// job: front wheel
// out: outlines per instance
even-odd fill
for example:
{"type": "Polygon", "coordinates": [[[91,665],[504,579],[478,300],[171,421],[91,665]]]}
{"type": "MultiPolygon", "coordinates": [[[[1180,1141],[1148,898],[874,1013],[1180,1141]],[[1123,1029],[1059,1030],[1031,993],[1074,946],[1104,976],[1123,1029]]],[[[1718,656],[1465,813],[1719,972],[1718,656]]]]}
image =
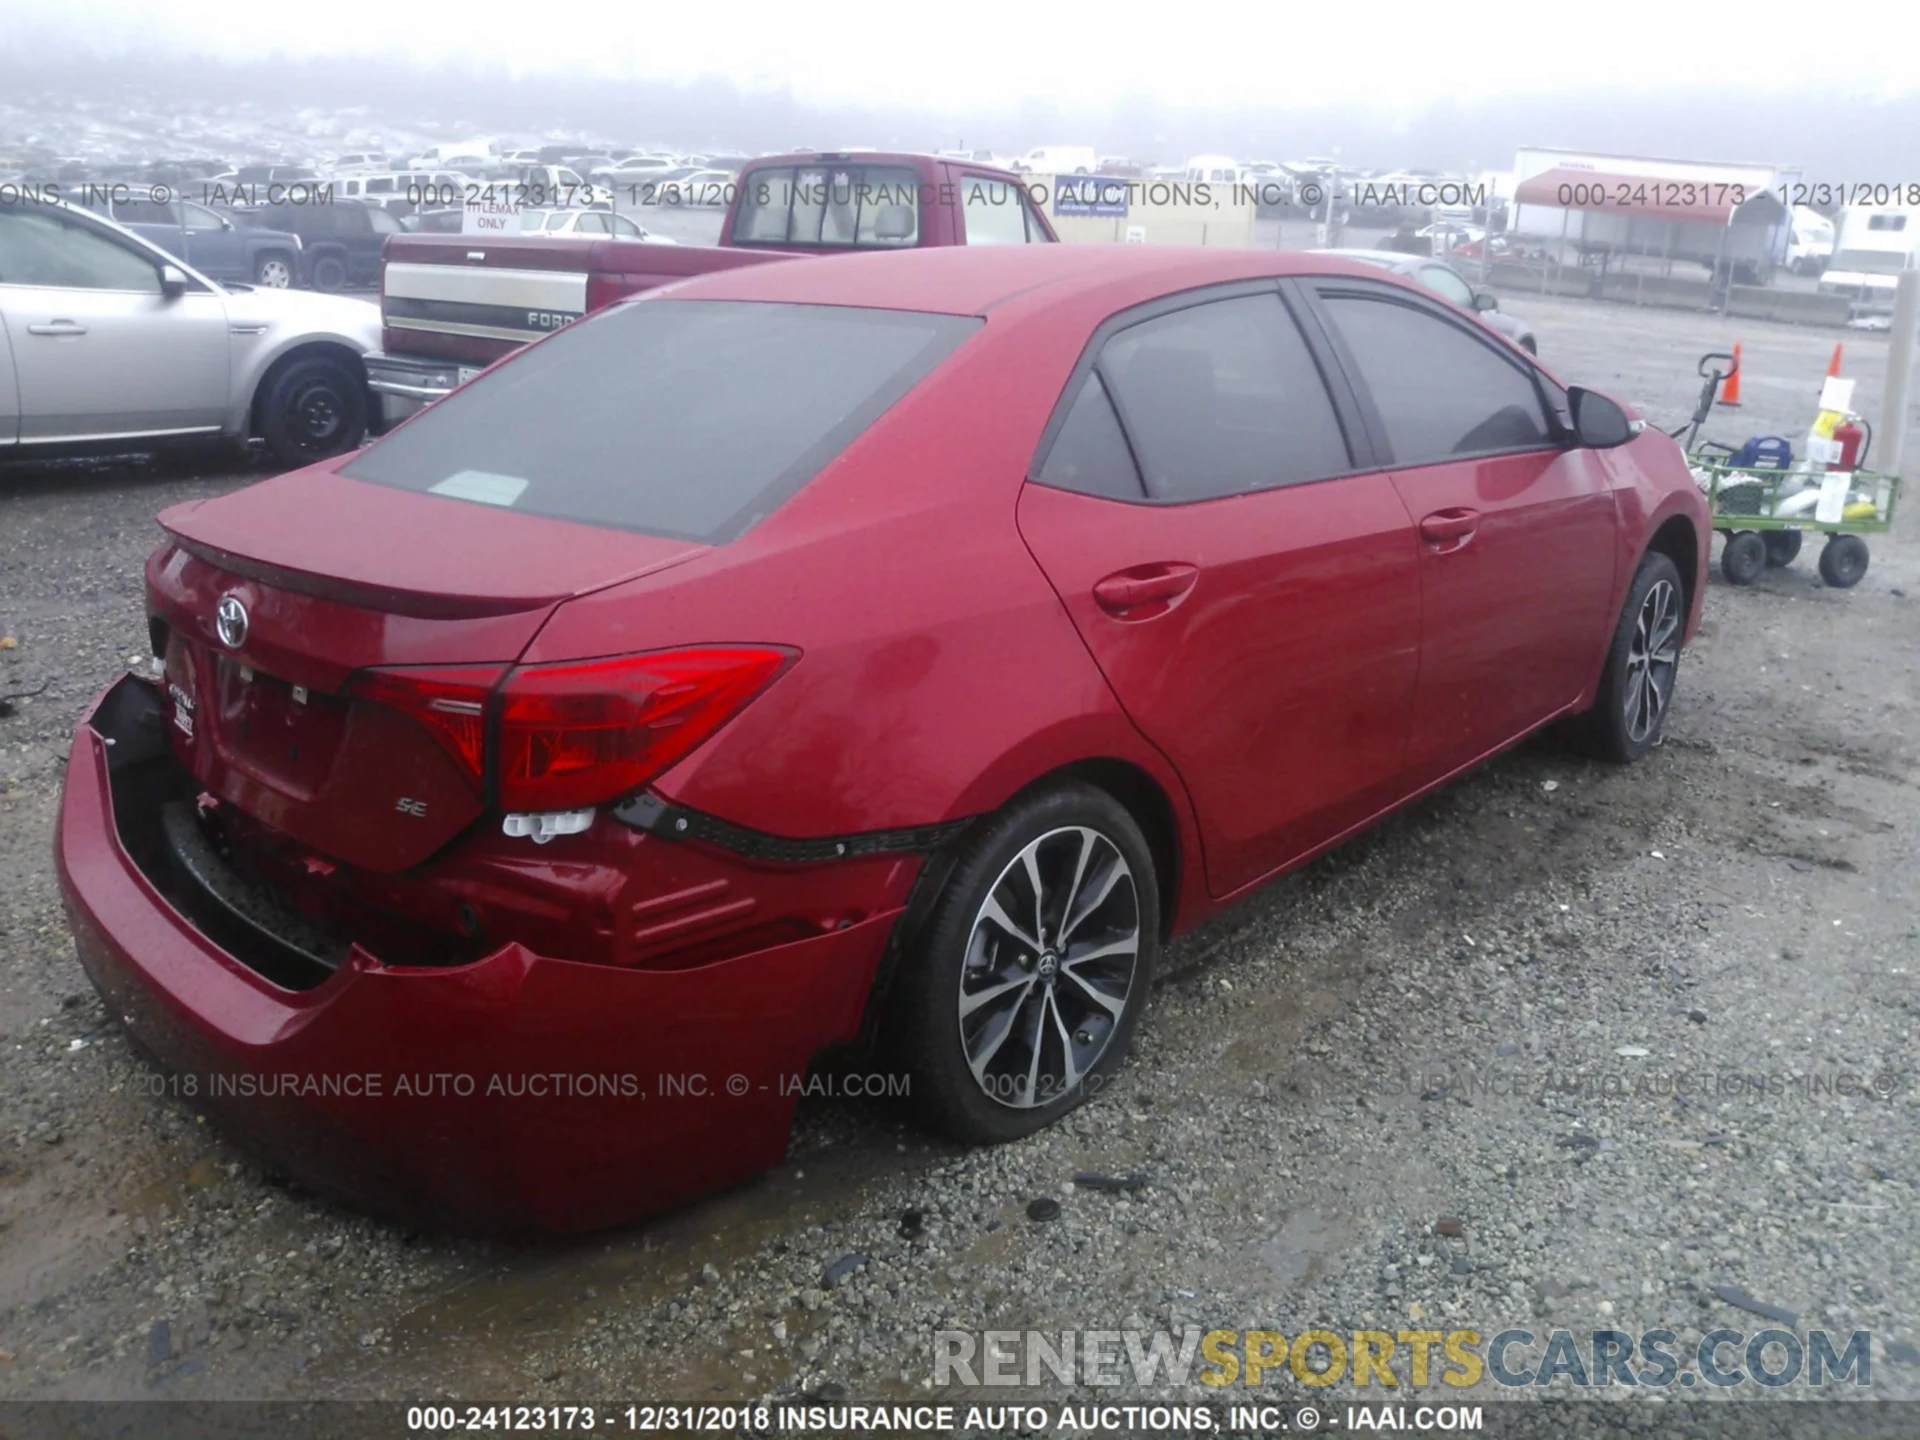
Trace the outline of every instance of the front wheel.
{"type": "Polygon", "coordinates": [[[271,374],[263,386],[258,412],[260,432],[276,461],[290,468],[304,466],[357,447],[365,439],[368,409],[365,387],[344,365],[329,359],[317,357],[296,360],[271,374]]]}
{"type": "Polygon", "coordinates": [[[1835,534],[1829,539],[1823,548],[1818,567],[1823,580],[1830,587],[1844,589],[1857,585],[1867,571],[1870,557],[1867,544],[1860,536],[1851,534],[1835,534]]]}
{"type": "Polygon", "coordinates": [[[1614,634],[1595,704],[1585,717],[1589,744],[1602,757],[1621,762],[1635,761],[1660,742],[1676,679],[1686,610],[1685,593],[1677,567],[1669,556],[1653,552],[1644,558],[1629,590],[1614,634]]]}
{"type": "Polygon", "coordinates": [[[1159,933],[1158,891],[1151,852],[1133,817],[1111,795],[1083,784],[1066,784],[1019,798],[975,836],[957,862],[924,928],[903,960],[896,1039],[913,1072],[913,1097],[931,1122],[957,1139],[979,1142],[1009,1141],[1040,1130],[1090,1097],[1118,1068],[1150,989],[1159,933]]]}
{"type": "Polygon", "coordinates": [[[294,284],[294,269],[290,257],[280,252],[269,252],[259,257],[255,271],[254,282],[265,288],[289,289],[294,284]]]}
{"type": "Polygon", "coordinates": [[[1755,583],[1767,567],[1768,560],[1767,547],[1759,532],[1743,531],[1728,536],[1722,550],[1721,567],[1724,578],[1733,585],[1746,586],[1755,583]]]}

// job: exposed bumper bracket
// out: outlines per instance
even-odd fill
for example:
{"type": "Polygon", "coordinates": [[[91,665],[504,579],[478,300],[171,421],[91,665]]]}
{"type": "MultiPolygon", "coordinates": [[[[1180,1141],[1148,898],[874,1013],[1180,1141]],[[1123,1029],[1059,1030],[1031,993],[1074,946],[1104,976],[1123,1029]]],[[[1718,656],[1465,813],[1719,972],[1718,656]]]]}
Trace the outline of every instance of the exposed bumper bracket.
{"type": "Polygon", "coordinates": [[[611,806],[612,815],[626,825],[665,839],[703,841],[754,859],[799,864],[892,853],[928,852],[942,845],[972,823],[971,817],[927,825],[816,838],[788,838],[754,830],[684,807],[678,807],[647,791],[611,806]]]}

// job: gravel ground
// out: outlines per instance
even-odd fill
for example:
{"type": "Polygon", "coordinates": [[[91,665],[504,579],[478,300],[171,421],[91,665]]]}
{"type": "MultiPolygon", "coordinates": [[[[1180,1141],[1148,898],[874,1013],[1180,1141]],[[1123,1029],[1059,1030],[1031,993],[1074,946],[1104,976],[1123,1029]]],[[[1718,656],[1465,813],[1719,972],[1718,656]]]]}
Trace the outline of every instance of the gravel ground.
{"type": "MultiPolygon", "coordinates": [[[[1124,1079],[1102,1100],[1026,1143],[968,1151],[933,1142],[880,1102],[807,1102],[785,1167],[731,1192],[612,1236],[545,1246],[484,1245],[402,1233],[285,1187],[154,1086],[74,962],[48,857],[68,728],[87,698],[144,651],[138,575],[158,508],[249,483],[259,472],[192,475],[125,465],[0,471],[1,662],[0,873],[0,1394],[10,1398],[211,1397],[732,1400],[806,1393],[869,1400],[929,1397],[933,1332],[946,1329],[1432,1327],[1710,1330],[1767,1326],[1715,1291],[1726,1286],[1793,1313],[1798,1330],[1873,1331],[1873,1395],[1920,1398],[1920,1128],[1915,643],[1920,546],[1882,539],[1857,591],[1823,589],[1808,555],[1747,591],[1714,584],[1662,748],[1633,770],[1599,767],[1542,740],[1487,766],[1176,944],[1124,1079]],[[1073,1184],[1077,1172],[1145,1177],[1141,1189],[1110,1193],[1073,1184]],[[1059,1201],[1058,1219],[1027,1218],[1037,1197],[1059,1201]],[[1857,1076],[1866,1094],[1832,1094],[1837,1076],[1857,1076]]],[[[1714,433],[1803,432],[1833,334],[1516,298],[1552,364],[1678,421],[1694,390],[1693,354],[1745,339],[1747,409],[1714,433]]],[[[1867,397],[1884,369],[1885,338],[1846,337],[1867,397]]]]}

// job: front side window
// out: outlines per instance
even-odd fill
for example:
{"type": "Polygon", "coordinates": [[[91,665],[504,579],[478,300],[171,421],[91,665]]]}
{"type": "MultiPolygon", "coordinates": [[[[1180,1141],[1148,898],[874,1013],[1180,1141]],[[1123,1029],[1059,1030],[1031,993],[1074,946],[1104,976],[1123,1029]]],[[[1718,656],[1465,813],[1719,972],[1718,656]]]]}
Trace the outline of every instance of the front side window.
{"type": "Polygon", "coordinates": [[[735,243],[833,247],[904,248],[918,244],[920,184],[917,173],[908,167],[851,164],[758,167],[740,181],[740,199],[732,234],[735,243]]]}
{"type": "Polygon", "coordinates": [[[53,210],[0,205],[0,284],[160,294],[160,283],[155,261],[149,256],[53,210]]]}
{"type": "Polygon", "coordinates": [[[342,472],[356,479],[559,519],[719,544],[734,538],[782,504],[978,328],[975,317],[797,304],[659,300],[612,307],[575,324],[440,401],[356,457],[342,472]]]}
{"type": "Polygon", "coordinates": [[[1424,465],[1475,455],[1544,448],[1553,443],[1539,395],[1529,373],[1462,327],[1416,306],[1390,298],[1337,293],[1323,295],[1324,303],[1375,403],[1397,465],[1424,465]]]}
{"type": "Polygon", "coordinates": [[[224,228],[223,218],[207,207],[190,202],[180,202],[186,228],[195,231],[218,231],[224,228]]]}
{"type": "Polygon", "coordinates": [[[1348,472],[1351,461],[1342,429],[1313,356],[1278,296],[1270,293],[1196,304],[1124,329],[1107,342],[1096,365],[1113,398],[1152,500],[1194,501],[1318,479],[1348,472]]]}

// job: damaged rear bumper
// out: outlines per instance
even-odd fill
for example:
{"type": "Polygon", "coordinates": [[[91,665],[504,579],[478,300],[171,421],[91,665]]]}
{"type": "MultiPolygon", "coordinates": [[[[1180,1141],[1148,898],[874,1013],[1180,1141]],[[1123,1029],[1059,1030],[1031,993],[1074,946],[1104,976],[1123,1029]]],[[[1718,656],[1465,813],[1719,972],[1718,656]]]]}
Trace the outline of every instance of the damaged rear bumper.
{"type": "Polygon", "coordinates": [[[130,777],[166,749],[150,684],[130,675],[106,693],[75,730],[54,848],[80,960],[112,1012],[171,1076],[170,1086],[302,1183],[417,1225],[473,1231],[593,1229],[625,1221],[738,1180],[783,1158],[797,1083],[821,1049],[856,1035],[874,969],[898,911],[875,913],[845,929],[690,968],[664,971],[575,963],[509,943],[470,963],[441,967],[386,965],[356,944],[325,981],[309,989],[283,989],[212,938],[171,899],[151,856],[131,854],[114,806],[134,792],[130,777]]]}

